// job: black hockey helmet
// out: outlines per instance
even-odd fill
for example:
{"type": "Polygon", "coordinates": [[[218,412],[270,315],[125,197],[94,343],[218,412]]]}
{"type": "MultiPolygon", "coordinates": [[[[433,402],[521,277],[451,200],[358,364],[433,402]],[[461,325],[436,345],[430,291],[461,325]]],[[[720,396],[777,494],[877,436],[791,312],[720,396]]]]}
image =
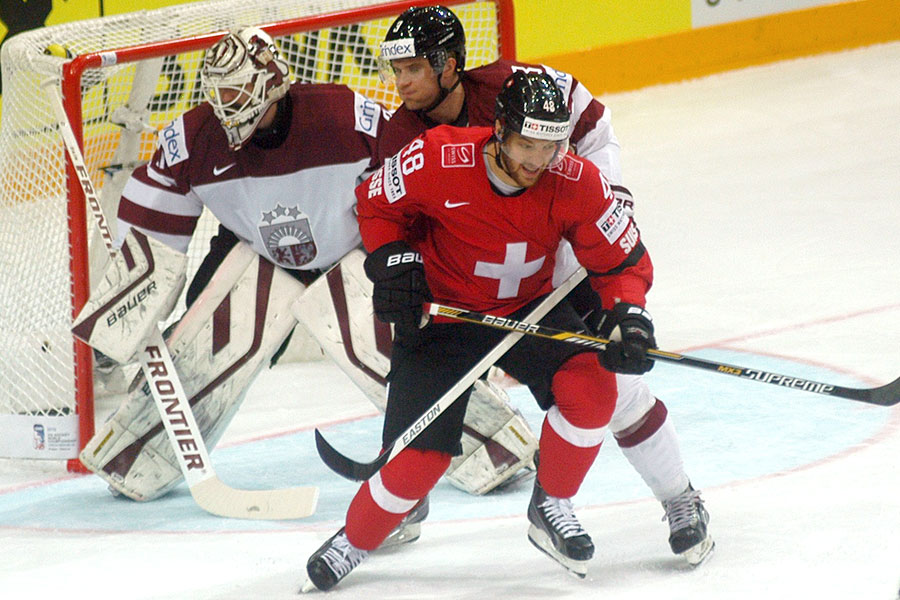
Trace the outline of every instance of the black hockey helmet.
{"type": "Polygon", "coordinates": [[[495,135],[500,151],[495,154],[497,165],[509,174],[507,166],[501,158],[502,153],[518,163],[528,162],[542,168],[552,168],[561,163],[565,156],[569,145],[570,116],[565,97],[553,79],[545,73],[514,71],[504,82],[495,102],[495,135]],[[522,145],[519,141],[510,139],[511,132],[538,143],[522,145]]]}
{"type": "Polygon", "coordinates": [[[464,70],[466,53],[464,29],[458,17],[449,9],[443,6],[412,7],[403,12],[390,27],[381,46],[381,60],[386,61],[403,58],[426,57],[433,68],[438,74],[444,67],[448,58],[452,55],[457,59],[456,72],[464,70]]]}
{"type": "Polygon", "coordinates": [[[570,115],[564,95],[551,77],[545,73],[514,71],[504,82],[495,104],[495,117],[500,123],[501,129],[499,137],[502,140],[507,132],[512,131],[526,137],[543,140],[558,141],[567,141],[569,136],[569,125],[570,115]]]}

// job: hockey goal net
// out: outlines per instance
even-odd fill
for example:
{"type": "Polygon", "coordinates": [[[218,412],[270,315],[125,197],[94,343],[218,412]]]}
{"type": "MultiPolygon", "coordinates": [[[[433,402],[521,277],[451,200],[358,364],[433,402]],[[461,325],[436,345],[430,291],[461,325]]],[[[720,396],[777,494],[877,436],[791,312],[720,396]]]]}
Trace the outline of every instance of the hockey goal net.
{"type": "MultiPolygon", "coordinates": [[[[77,454],[93,433],[94,372],[92,350],[72,337],[70,327],[106,257],[105,247],[85,206],[84,194],[67,157],[46,86],[55,86],[62,96],[66,114],[82,150],[92,183],[108,216],[114,217],[120,193],[131,171],[154,152],[156,132],[172,119],[200,102],[199,69],[204,51],[228,29],[248,25],[261,26],[273,36],[297,81],[343,83],[393,109],[400,103],[396,95],[379,81],[375,61],[379,44],[395,17],[409,6],[431,4],[427,2],[360,0],[268,0],[259,3],[236,0],[216,0],[72,23],[30,31],[9,39],[2,48],[3,95],[0,128],[0,349],[0,456],[69,459],[69,469],[78,469],[77,454]]],[[[463,21],[467,38],[467,67],[514,55],[512,0],[445,1],[463,21]]],[[[210,215],[204,215],[189,252],[189,278],[201,259],[216,225],[210,215]]]]}

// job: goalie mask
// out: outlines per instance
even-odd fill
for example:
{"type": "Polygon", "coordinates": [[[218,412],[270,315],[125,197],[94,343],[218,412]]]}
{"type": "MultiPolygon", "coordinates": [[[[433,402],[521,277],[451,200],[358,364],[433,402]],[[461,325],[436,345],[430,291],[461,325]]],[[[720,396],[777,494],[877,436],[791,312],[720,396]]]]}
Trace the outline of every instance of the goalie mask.
{"type": "Polygon", "coordinates": [[[460,78],[448,89],[441,86],[440,81],[442,72],[448,59],[452,56],[456,59],[455,73],[461,74],[465,66],[466,46],[464,29],[458,17],[448,8],[442,6],[410,7],[396,19],[389,29],[380,47],[378,65],[381,81],[387,84],[394,84],[394,75],[391,60],[421,57],[426,58],[437,77],[440,94],[436,101],[423,112],[433,110],[459,84],[460,78]]]}
{"type": "Polygon", "coordinates": [[[516,71],[505,80],[495,103],[495,134],[501,149],[496,155],[498,164],[504,171],[509,171],[500,159],[501,152],[516,162],[543,169],[551,168],[561,163],[568,149],[570,130],[570,115],[564,95],[551,77],[545,73],[530,73],[516,71]]]}
{"type": "Polygon", "coordinates": [[[252,135],[270,106],[285,96],[290,85],[287,64],[278,56],[278,50],[270,36],[259,28],[250,27],[230,32],[206,52],[201,72],[201,87],[205,98],[211,105],[215,114],[225,130],[229,145],[234,150],[239,149],[252,135]]]}

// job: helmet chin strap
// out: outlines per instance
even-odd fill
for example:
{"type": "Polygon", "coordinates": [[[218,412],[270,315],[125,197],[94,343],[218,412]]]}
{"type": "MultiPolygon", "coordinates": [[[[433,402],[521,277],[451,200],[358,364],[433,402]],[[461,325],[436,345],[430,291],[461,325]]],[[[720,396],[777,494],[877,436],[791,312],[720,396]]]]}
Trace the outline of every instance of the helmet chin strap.
{"type": "Polygon", "coordinates": [[[496,145],[495,154],[494,158],[496,165],[514,181],[515,179],[506,166],[502,157],[503,152],[502,147],[502,141],[499,136],[495,133],[493,137],[494,141],[496,145]]]}
{"type": "Polygon", "coordinates": [[[443,87],[441,84],[442,73],[437,74],[437,82],[439,90],[438,96],[433,103],[431,103],[428,107],[414,111],[416,112],[425,115],[435,109],[460,85],[462,77],[462,72],[460,72],[455,83],[448,88],[443,87]]]}

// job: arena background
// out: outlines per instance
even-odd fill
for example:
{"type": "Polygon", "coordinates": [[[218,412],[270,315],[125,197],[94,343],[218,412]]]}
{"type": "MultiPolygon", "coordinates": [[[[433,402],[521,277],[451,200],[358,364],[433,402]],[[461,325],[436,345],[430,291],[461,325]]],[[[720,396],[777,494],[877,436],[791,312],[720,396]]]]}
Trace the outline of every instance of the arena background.
{"type": "MultiPolygon", "coordinates": [[[[580,0],[515,0],[517,53],[521,60],[546,63],[574,74],[595,93],[629,90],[772,61],[900,39],[900,14],[896,0],[858,0],[840,3],[827,0],[594,0],[587,2],[580,0]]],[[[135,4],[128,0],[0,0],[0,42],[19,32],[72,21],[131,12],[135,4]]],[[[148,10],[185,2],[178,0],[146,0],[141,4],[148,10]]]]}

